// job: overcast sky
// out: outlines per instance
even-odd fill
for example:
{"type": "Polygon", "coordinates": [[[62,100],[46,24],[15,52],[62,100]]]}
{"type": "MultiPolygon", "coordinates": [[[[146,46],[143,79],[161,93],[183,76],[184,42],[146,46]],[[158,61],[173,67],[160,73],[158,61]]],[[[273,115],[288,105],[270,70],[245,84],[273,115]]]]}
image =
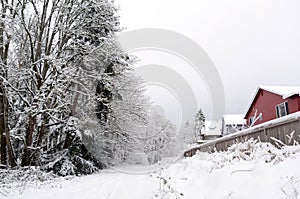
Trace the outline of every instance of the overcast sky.
{"type": "Polygon", "coordinates": [[[300,68],[300,0],[294,0],[188,0],[184,1],[172,0],[115,0],[116,4],[120,6],[121,25],[129,30],[144,28],[162,28],[172,30],[185,35],[192,39],[202,47],[213,61],[220,74],[225,89],[226,101],[226,113],[244,113],[247,106],[255,90],[258,85],[295,85],[300,86],[299,76],[300,68]]]}

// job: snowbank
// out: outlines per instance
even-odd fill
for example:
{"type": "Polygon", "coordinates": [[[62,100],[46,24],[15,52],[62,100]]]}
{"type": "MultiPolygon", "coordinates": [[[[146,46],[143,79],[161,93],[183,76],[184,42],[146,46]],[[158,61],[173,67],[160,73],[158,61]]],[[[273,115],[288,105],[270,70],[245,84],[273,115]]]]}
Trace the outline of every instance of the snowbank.
{"type": "Polygon", "coordinates": [[[170,178],[168,183],[177,191],[185,195],[181,198],[194,199],[207,198],[211,199],[218,198],[260,198],[264,199],[269,198],[299,198],[300,182],[300,150],[300,146],[286,146],[281,149],[275,147],[269,143],[260,143],[250,140],[250,141],[233,145],[225,152],[214,153],[210,154],[201,152],[192,157],[187,158],[181,162],[170,166],[165,173],[166,179],[170,178]]]}

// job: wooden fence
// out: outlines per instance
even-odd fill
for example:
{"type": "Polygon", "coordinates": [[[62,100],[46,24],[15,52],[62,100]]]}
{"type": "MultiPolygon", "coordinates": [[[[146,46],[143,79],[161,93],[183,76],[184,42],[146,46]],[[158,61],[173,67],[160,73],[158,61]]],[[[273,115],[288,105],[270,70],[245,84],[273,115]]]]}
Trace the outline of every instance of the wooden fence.
{"type": "Polygon", "coordinates": [[[257,139],[263,142],[269,142],[275,145],[275,139],[279,140],[288,145],[290,144],[294,144],[294,141],[300,143],[300,112],[299,112],[277,119],[255,126],[251,128],[240,131],[217,139],[200,145],[196,147],[190,149],[184,152],[184,157],[190,157],[194,155],[197,151],[208,152],[219,151],[226,150],[230,146],[235,143],[239,142],[243,142],[252,138],[257,139]],[[292,134],[292,138],[290,137],[292,134]]]}

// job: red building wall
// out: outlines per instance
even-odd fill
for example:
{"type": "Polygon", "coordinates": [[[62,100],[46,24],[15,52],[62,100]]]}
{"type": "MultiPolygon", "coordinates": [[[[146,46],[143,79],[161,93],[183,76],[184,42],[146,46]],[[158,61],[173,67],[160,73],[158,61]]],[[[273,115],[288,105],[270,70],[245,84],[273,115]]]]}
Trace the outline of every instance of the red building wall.
{"type": "Polygon", "coordinates": [[[300,111],[300,105],[299,107],[300,101],[300,97],[296,95],[295,95],[285,100],[288,100],[289,104],[289,110],[290,112],[288,113],[293,113],[299,111],[300,111]]]}
{"type": "Polygon", "coordinates": [[[286,99],[283,99],[282,96],[260,89],[257,94],[250,108],[246,114],[245,118],[247,121],[247,125],[250,125],[250,117],[254,116],[257,109],[257,117],[261,112],[262,114],[262,118],[257,120],[256,124],[255,125],[263,123],[273,119],[277,119],[276,112],[276,107],[277,105],[287,101],[289,109],[289,113],[293,113],[299,111],[300,111],[300,97],[296,95],[286,99]]]}

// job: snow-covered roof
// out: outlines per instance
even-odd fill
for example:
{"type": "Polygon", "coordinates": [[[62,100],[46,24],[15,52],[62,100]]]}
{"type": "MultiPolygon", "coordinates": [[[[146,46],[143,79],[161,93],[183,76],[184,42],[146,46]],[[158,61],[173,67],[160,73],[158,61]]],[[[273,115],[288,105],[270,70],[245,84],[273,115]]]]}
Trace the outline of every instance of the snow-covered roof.
{"type": "Polygon", "coordinates": [[[300,97],[300,86],[269,86],[262,85],[258,86],[248,106],[247,107],[246,111],[244,115],[244,118],[248,112],[260,89],[265,90],[278,95],[282,96],[283,99],[286,99],[294,95],[299,95],[300,97]]]}
{"type": "Polygon", "coordinates": [[[242,114],[225,114],[227,115],[223,115],[224,124],[227,125],[244,125],[246,124],[246,120],[244,119],[244,115],[242,114]]]}
{"type": "Polygon", "coordinates": [[[294,95],[299,95],[300,97],[300,87],[298,86],[259,86],[259,88],[260,88],[267,91],[280,95],[285,99],[294,95]]]}
{"type": "Polygon", "coordinates": [[[221,131],[222,123],[221,121],[205,121],[205,127],[201,130],[203,130],[203,134],[206,135],[221,135],[221,131]]]}

